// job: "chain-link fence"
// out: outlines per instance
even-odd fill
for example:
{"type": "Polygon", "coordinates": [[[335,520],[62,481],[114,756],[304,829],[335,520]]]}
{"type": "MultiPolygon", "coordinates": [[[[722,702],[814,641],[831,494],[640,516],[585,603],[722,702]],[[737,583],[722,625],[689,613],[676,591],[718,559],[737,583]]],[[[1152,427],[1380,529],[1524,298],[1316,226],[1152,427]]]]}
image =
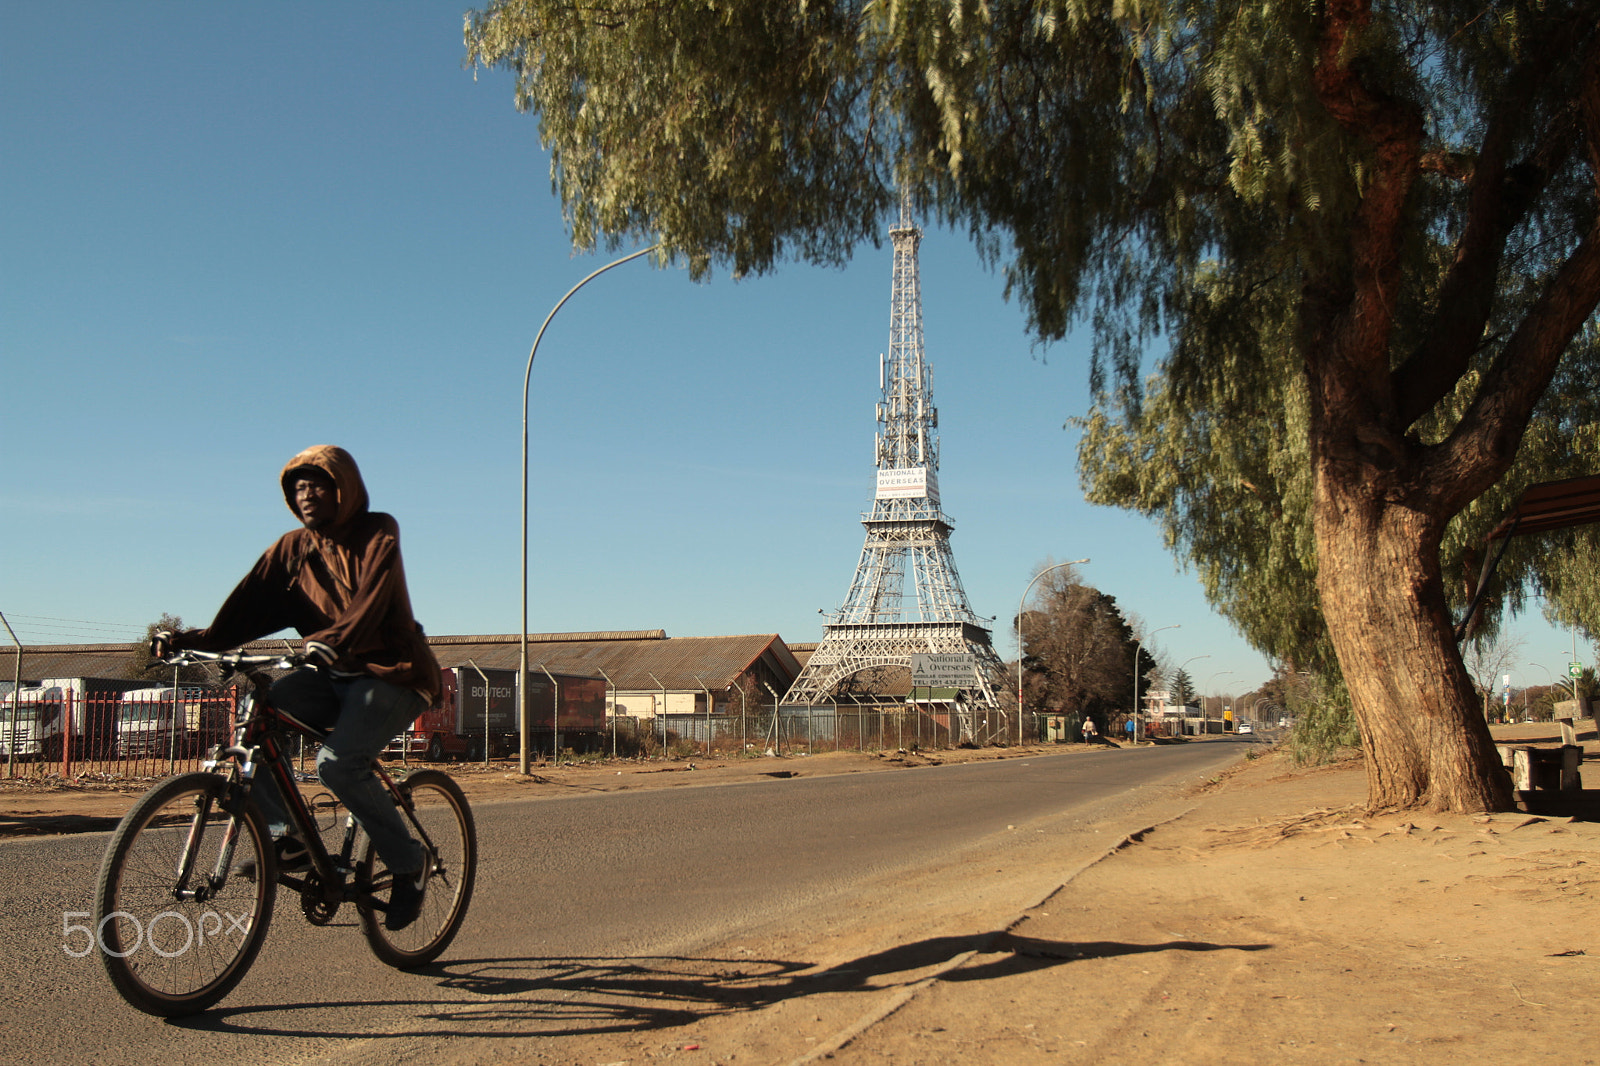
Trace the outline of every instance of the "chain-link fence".
{"type": "MultiPolygon", "coordinates": [[[[647,718],[614,717],[603,751],[620,756],[733,756],[743,753],[795,754],[846,751],[935,750],[970,744],[1009,744],[1018,742],[1014,717],[993,712],[912,708],[904,705],[862,706],[822,704],[807,706],[782,706],[775,717],[771,707],[750,714],[670,715],[647,718]]],[[[1024,722],[1024,742],[1033,743],[1039,738],[1040,723],[1032,714],[1024,722]]]]}

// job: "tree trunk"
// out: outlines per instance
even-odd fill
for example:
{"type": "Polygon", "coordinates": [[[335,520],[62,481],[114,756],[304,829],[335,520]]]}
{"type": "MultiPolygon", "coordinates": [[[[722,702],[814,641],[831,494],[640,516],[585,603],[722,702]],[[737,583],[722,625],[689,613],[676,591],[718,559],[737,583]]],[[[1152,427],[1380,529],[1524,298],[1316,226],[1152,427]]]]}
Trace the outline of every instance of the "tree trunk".
{"type": "Polygon", "coordinates": [[[1426,807],[1433,810],[1465,813],[1511,809],[1510,781],[1500,762],[1453,637],[1438,560],[1443,521],[1420,510],[1394,502],[1396,494],[1377,491],[1369,480],[1356,485],[1335,483],[1323,469],[1318,476],[1314,518],[1319,555],[1318,586],[1324,614],[1350,692],[1367,759],[1370,808],[1426,807]]]}

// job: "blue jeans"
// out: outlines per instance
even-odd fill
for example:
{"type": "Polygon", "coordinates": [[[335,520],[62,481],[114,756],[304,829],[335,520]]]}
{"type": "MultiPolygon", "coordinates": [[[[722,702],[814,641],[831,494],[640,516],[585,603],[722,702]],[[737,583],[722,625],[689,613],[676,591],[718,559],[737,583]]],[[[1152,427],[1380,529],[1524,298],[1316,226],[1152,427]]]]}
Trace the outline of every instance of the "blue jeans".
{"type": "MultiPolygon", "coordinates": [[[[272,703],[305,723],[330,730],[317,755],[317,778],[340,800],[371,839],[386,867],[399,873],[420,870],[424,857],[421,845],[412,838],[394,802],[373,771],[372,762],[389,741],[404,730],[428,705],[421,694],[373,677],[334,678],[322,670],[300,668],[275,682],[268,693],[272,703]]],[[[274,837],[285,835],[290,827],[277,784],[268,773],[257,774],[254,791],[274,837]]]]}

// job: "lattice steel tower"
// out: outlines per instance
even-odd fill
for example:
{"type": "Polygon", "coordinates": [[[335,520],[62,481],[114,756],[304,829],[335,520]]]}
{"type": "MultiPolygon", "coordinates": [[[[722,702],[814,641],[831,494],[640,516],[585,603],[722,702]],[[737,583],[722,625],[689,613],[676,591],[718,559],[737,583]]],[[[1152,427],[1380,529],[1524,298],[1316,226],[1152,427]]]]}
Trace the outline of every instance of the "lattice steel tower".
{"type": "MultiPolygon", "coordinates": [[[[941,510],[937,476],[939,456],[937,412],[932,403],[932,374],[924,353],[918,257],[921,234],[903,201],[898,224],[889,231],[894,252],[889,353],[880,360],[880,391],[875,439],[877,478],[873,512],[862,517],[867,535],[845,604],[824,626],[824,637],[782,702],[794,704],[824,703],[840,682],[867,668],[910,664],[913,653],[970,653],[975,667],[962,707],[983,704],[996,708],[995,692],[1004,670],[992,646],[989,626],[971,611],[948,543],[953,523],[941,510]],[[909,568],[912,587],[908,596],[904,581],[909,568]]],[[[962,721],[963,733],[971,734],[970,722],[962,721]]]]}

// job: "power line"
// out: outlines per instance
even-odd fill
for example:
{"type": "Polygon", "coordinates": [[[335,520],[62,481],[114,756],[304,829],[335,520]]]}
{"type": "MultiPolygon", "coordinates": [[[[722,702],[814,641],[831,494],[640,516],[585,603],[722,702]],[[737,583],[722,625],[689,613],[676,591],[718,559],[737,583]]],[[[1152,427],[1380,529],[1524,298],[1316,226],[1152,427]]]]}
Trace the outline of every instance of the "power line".
{"type": "Polygon", "coordinates": [[[86,643],[127,643],[141,639],[146,631],[147,625],[94,620],[69,619],[21,614],[12,614],[7,616],[13,623],[19,640],[25,645],[86,643]]]}

